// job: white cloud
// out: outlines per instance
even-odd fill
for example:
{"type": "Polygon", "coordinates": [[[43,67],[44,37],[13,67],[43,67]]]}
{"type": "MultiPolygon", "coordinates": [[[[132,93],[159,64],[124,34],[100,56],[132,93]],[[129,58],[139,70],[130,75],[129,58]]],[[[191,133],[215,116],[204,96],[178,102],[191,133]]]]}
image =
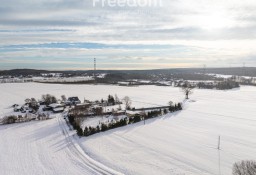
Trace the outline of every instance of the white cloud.
{"type": "Polygon", "coordinates": [[[173,52],[173,50],[157,49],[153,50],[149,49],[127,49],[123,50],[117,49],[103,49],[99,50],[91,49],[69,49],[67,50],[55,48],[28,49],[23,51],[6,51],[0,55],[0,61],[5,58],[16,60],[24,60],[24,58],[43,59],[46,61],[52,61],[48,58],[68,59],[97,56],[107,61],[113,58],[138,57],[142,58],[143,62],[161,59],[178,62],[188,65],[194,66],[206,63],[214,66],[217,59],[222,60],[219,66],[226,66],[231,59],[233,63],[239,64],[243,60],[249,57],[253,65],[256,65],[253,61],[255,53],[256,35],[256,20],[255,12],[256,2],[252,0],[246,0],[242,1],[234,0],[192,0],[162,0],[164,7],[105,7],[103,8],[99,6],[93,7],[93,1],[81,0],[40,0],[34,1],[9,0],[0,3],[0,46],[12,45],[65,42],[67,43],[88,42],[111,44],[132,44],[179,45],[183,46],[182,52],[173,52]]]}

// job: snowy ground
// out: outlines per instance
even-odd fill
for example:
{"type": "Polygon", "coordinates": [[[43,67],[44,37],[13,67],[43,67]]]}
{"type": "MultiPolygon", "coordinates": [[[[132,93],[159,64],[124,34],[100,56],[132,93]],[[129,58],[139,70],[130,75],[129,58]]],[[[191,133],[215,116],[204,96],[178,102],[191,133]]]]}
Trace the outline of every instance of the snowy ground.
{"type": "MultiPolygon", "coordinates": [[[[173,100],[174,102],[178,102],[182,99],[180,94],[174,94],[166,96],[167,95],[174,91],[169,87],[150,86],[130,87],[117,86],[103,85],[98,86],[92,85],[68,85],[52,84],[30,83],[14,83],[10,84],[6,84],[0,84],[0,94],[2,99],[5,99],[0,101],[0,117],[6,113],[12,111],[11,105],[16,104],[24,104],[24,99],[33,97],[36,99],[41,99],[42,94],[46,94],[48,93],[54,95],[60,99],[62,95],[66,95],[66,97],[74,96],[78,96],[82,102],[84,99],[91,100],[101,100],[102,98],[106,99],[109,94],[113,95],[117,94],[121,100],[124,96],[129,96],[133,101],[131,106],[142,107],[147,107],[163,105],[166,106],[169,100],[173,100]]],[[[174,90],[178,93],[182,93],[177,89],[174,90]]]]}
{"type": "Polygon", "coordinates": [[[0,140],[1,144],[0,149],[1,154],[0,163],[1,174],[6,175],[43,175],[41,174],[50,175],[90,174],[96,175],[105,174],[105,175],[116,174],[121,174],[95,161],[88,156],[80,146],[78,139],[74,132],[70,132],[64,120],[60,114],[58,114],[52,119],[44,121],[36,121],[18,124],[6,125],[0,126],[0,140]]]}
{"type": "MultiPolygon", "coordinates": [[[[60,117],[45,121],[37,121],[26,123],[0,126],[0,164],[1,174],[34,174],[96,174],[102,171],[111,173],[115,170],[124,174],[160,174],[178,174],[199,175],[203,174],[220,175],[229,175],[234,162],[245,159],[256,159],[256,119],[255,115],[256,87],[248,87],[244,86],[239,89],[227,91],[205,90],[196,90],[189,101],[187,101],[183,111],[147,121],[145,126],[142,122],[91,136],[87,138],[77,139],[73,137],[60,117]],[[106,166],[100,165],[101,168],[95,167],[95,162],[89,159],[87,155],[106,166]],[[219,134],[221,138],[221,151],[216,149],[219,134]],[[110,170],[104,166],[114,169],[110,170]]],[[[8,106],[17,103],[23,103],[24,98],[31,97],[40,98],[42,94],[49,93],[60,97],[63,93],[67,96],[78,96],[81,100],[85,98],[91,100],[101,99],[109,94],[116,94],[121,98],[128,94],[133,101],[133,106],[142,107],[157,105],[166,105],[169,100],[177,102],[183,100],[183,95],[178,88],[151,86],[130,87],[82,85],[56,85],[29,83],[25,84],[0,84],[0,94],[3,100],[0,101],[0,107],[1,111],[9,110],[8,106]]]]}
{"type": "Polygon", "coordinates": [[[55,77],[49,78],[37,77],[33,78],[33,81],[36,82],[57,82],[61,83],[66,82],[75,82],[88,81],[93,80],[93,77],[87,76],[82,76],[84,77],[77,76],[79,77],[55,77]]]}
{"type": "Polygon", "coordinates": [[[115,121],[120,121],[122,119],[126,118],[126,115],[116,116],[109,115],[107,116],[99,116],[89,117],[85,118],[82,122],[82,126],[81,127],[83,128],[88,127],[92,127],[96,128],[96,127],[101,125],[102,123],[107,124],[115,122],[113,121],[117,122],[115,121]]]}
{"type": "MultiPolygon", "coordinates": [[[[231,174],[232,166],[234,162],[245,159],[256,159],[256,140],[255,136],[256,130],[256,120],[255,116],[256,110],[255,106],[256,96],[256,88],[250,87],[242,87],[241,89],[226,91],[202,90],[196,90],[190,101],[186,103],[184,110],[175,114],[170,114],[161,118],[148,121],[145,126],[141,123],[115,130],[93,136],[88,139],[83,139],[83,144],[91,154],[106,165],[113,166],[117,170],[129,174],[192,174],[196,175],[200,174],[220,174],[227,175],[231,174]],[[217,143],[219,134],[221,137],[221,151],[217,150],[217,143]]],[[[178,92],[174,89],[170,96],[178,92]]]]}

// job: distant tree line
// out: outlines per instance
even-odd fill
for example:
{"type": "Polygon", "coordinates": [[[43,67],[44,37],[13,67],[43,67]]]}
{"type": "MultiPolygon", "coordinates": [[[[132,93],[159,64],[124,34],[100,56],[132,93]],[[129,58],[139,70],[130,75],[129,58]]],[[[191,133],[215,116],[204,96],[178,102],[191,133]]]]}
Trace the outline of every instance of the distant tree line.
{"type": "Polygon", "coordinates": [[[240,87],[239,83],[238,82],[230,81],[222,81],[224,82],[219,82],[216,87],[216,89],[223,90],[231,89],[240,87]]]}
{"type": "Polygon", "coordinates": [[[211,89],[226,90],[240,87],[239,83],[234,81],[228,80],[229,81],[224,81],[216,83],[209,83],[203,82],[199,82],[197,85],[199,89],[211,89]]]}
{"type": "MultiPolygon", "coordinates": [[[[168,79],[173,79],[180,80],[178,79],[189,80],[223,80],[223,78],[218,78],[208,75],[209,73],[214,74],[232,75],[256,77],[256,67],[235,67],[233,68],[191,68],[169,69],[147,70],[118,70],[114,71],[108,70],[97,70],[96,74],[97,73],[102,73],[106,74],[105,78],[97,78],[97,83],[117,83],[118,81],[122,81],[134,79],[150,80],[155,81],[153,80],[168,79]]],[[[13,70],[6,70],[0,71],[0,76],[13,76],[18,77],[22,76],[24,77],[41,76],[41,74],[60,73],[65,77],[81,76],[88,75],[92,76],[95,72],[90,70],[88,71],[47,71],[43,70],[23,69],[15,69],[13,70]]],[[[79,84],[83,83],[84,84],[93,83],[94,81],[84,82],[74,82],[71,84],[79,84]]]]}

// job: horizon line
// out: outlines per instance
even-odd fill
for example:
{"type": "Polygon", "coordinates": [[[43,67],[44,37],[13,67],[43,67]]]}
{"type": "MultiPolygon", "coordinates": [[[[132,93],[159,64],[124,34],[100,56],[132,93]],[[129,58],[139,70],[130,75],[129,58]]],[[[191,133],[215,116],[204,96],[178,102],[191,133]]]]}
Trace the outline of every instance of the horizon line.
{"type": "MultiPolygon", "coordinates": [[[[225,69],[242,68],[256,68],[256,66],[251,66],[249,67],[188,67],[170,68],[164,68],[146,69],[97,69],[96,71],[139,71],[156,70],[163,70],[180,69],[225,69]]],[[[29,70],[46,71],[94,71],[93,69],[43,69],[25,68],[13,68],[11,69],[0,69],[0,71],[4,71],[19,70],[29,70]]]]}

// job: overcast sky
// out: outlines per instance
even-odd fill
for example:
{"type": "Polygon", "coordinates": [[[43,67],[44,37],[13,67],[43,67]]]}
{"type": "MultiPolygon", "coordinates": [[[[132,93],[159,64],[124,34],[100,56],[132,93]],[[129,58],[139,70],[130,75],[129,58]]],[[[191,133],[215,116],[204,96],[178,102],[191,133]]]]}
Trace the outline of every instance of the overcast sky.
{"type": "Polygon", "coordinates": [[[125,3],[121,7],[116,4],[108,4],[107,0],[7,0],[3,0],[0,4],[0,69],[26,68],[47,69],[92,69],[94,56],[97,60],[99,69],[148,69],[190,67],[221,67],[240,66],[244,63],[248,66],[256,66],[256,0],[250,0],[146,0],[151,1],[151,5],[139,6],[143,0],[118,0],[125,3]],[[127,1],[134,4],[130,7],[127,1]]]}

